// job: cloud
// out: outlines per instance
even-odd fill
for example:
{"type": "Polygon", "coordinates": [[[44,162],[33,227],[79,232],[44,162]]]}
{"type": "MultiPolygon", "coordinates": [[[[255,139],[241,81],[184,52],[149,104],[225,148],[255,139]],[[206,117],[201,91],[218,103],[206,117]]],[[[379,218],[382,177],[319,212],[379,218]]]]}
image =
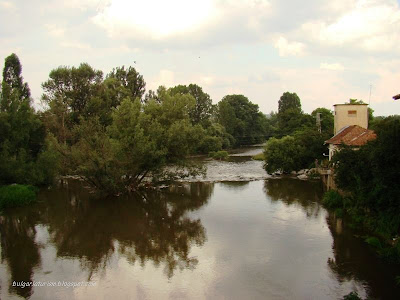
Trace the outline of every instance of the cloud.
{"type": "Polygon", "coordinates": [[[338,63],[331,63],[333,64],[325,63],[321,63],[320,66],[321,69],[332,70],[336,71],[340,71],[344,70],[344,66],[338,63]]]}
{"type": "Polygon", "coordinates": [[[11,10],[15,10],[16,8],[15,4],[9,1],[0,1],[0,7],[4,8],[2,9],[11,10]]]}
{"type": "Polygon", "coordinates": [[[106,30],[110,36],[128,36],[132,34],[138,34],[156,39],[164,38],[182,32],[191,31],[212,17],[214,13],[214,6],[211,0],[196,1],[184,0],[178,0],[160,1],[156,0],[138,1],[140,0],[133,1],[113,0],[105,7],[93,18],[93,22],[106,30]]]}
{"type": "Polygon", "coordinates": [[[74,41],[65,41],[60,44],[63,47],[68,48],[72,48],[82,50],[90,50],[93,48],[88,44],[82,43],[74,41]]]}
{"type": "Polygon", "coordinates": [[[280,56],[299,56],[304,55],[305,44],[298,42],[290,42],[285,38],[281,36],[276,41],[274,45],[278,50],[280,56]]]}
{"type": "Polygon", "coordinates": [[[301,33],[305,38],[310,37],[312,41],[316,42],[322,45],[334,47],[350,47],[361,50],[376,52],[397,50],[400,49],[400,13],[399,6],[396,1],[372,0],[358,0],[352,7],[352,8],[333,20],[323,19],[312,20],[303,24],[301,33]]]}
{"type": "Polygon", "coordinates": [[[63,37],[65,33],[65,29],[57,26],[58,25],[52,24],[46,24],[43,26],[45,26],[47,30],[49,35],[55,37],[63,37]]]}

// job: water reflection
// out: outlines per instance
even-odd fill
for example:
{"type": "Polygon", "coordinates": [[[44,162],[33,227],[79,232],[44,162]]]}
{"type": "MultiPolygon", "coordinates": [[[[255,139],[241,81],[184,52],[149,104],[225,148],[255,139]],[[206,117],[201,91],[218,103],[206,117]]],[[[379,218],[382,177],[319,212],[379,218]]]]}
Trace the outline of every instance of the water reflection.
{"type": "Polygon", "coordinates": [[[71,182],[66,186],[43,192],[40,196],[41,202],[33,207],[9,211],[1,217],[0,223],[2,263],[6,261],[11,274],[10,292],[28,298],[32,292],[31,288],[12,287],[12,281],[32,281],[32,275],[35,267],[40,268],[39,244],[35,243],[37,224],[43,224],[49,235],[49,242],[54,245],[59,258],[78,258],[82,269],[88,271],[88,280],[97,272],[106,269],[112,255],[117,252],[132,264],[139,263],[142,267],[148,262],[153,262],[156,266],[163,265],[165,274],[170,278],[176,269],[195,268],[198,262],[196,258],[189,255],[192,245],[202,246],[206,240],[205,230],[199,219],[190,219],[186,212],[195,210],[206,204],[213,191],[213,185],[193,183],[170,187],[162,192],[153,191],[129,197],[112,199],[96,199],[78,183],[71,182]]]}
{"type": "MultiPolygon", "coordinates": [[[[32,281],[33,269],[36,267],[40,266],[39,246],[35,242],[36,228],[35,230],[36,219],[37,215],[26,213],[26,209],[18,213],[7,216],[0,216],[1,254],[1,262],[7,261],[10,271],[10,278],[11,282],[28,281],[32,281]]],[[[9,293],[15,293],[20,296],[25,297],[29,297],[32,293],[32,287],[19,288],[10,284],[9,289],[9,293]]]]}
{"type": "Polygon", "coordinates": [[[303,181],[292,178],[281,178],[279,179],[270,179],[265,181],[264,186],[264,191],[268,197],[269,196],[272,201],[281,201],[287,205],[299,205],[305,212],[308,218],[314,216],[314,217],[319,215],[321,210],[320,201],[323,191],[320,182],[316,181],[303,181]]]}
{"type": "Polygon", "coordinates": [[[327,215],[327,222],[333,238],[333,257],[329,258],[327,262],[330,269],[337,278],[339,282],[350,281],[358,282],[362,286],[354,286],[359,293],[363,286],[367,289],[368,299],[394,299],[396,295],[400,295],[400,288],[395,282],[395,277],[398,273],[396,266],[383,263],[366,245],[360,238],[354,238],[355,232],[347,227],[346,220],[336,217],[334,213],[327,215]]]}

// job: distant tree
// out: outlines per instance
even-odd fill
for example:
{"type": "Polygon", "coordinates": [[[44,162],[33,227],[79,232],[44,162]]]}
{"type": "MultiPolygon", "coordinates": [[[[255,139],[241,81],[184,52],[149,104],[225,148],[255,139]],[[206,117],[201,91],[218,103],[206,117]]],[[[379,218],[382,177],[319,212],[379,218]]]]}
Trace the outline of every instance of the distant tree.
{"type": "Polygon", "coordinates": [[[272,173],[278,170],[288,173],[294,170],[299,170],[301,167],[301,162],[299,158],[299,153],[303,151],[302,147],[296,142],[294,137],[286,136],[280,139],[273,138],[269,139],[264,149],[264,153],[265,161],[264,167],[268,173],[272,173]]]}
{"type": "Polygon", "coordinates": [[[266,117],[258,109],[258,105],[254,104],[246,97],[242,95],[226,95],[218,104],[218,121],[225,127],[227,132],[233,136],[237,145],[244,144],[254,144],[265,140],[266,129],[268,126],[266,117]]]}
{"type": "Polygon", "coordinates": [[[323,133],[327,133],[331,135],[333,135],[334,122],[334,118],[333,113],[329,110],[325,108],[316,108],[311,114],[316,120],[317,113],[320,113],[321,125],[321,130],[323,133]]]}
{"type": "MultiPolygon", "coordinates": [[[[50,79],[42,84],[44,92],[42,98],[45,103],[49,105],[50,109],[46,116],[45,121],[47,126],[54,135],[61,141],[65,143],[73,126],[79,123],[81,117],[86,118],[94,114],[89,107],[93,98],[98,97],[101,90],[103,79],[103,72],[94,69],[86,63],[82,63],[78,68],[74,67],[59,67],[51,71],[49,75],[50,79]]],[[[113,90],[114,86],[110,86],[107,91],[113,90]]]]}
{"type": "Polygon", "coordinates": [[[1,95],[0,110],[4,111],[9,109],[12,101],[16,101],[21,102],[25,100],[30,99],[30,90],[28,84],[23,82],[22,71],[22,67],[20,63],[19,59],[17,55],[13,53],[5,59],[5,63],[3,71],[3,78],[1,91],[1,95]]]}
{"type": "Polygon", "coordinates": [[[178,93],[185,94],[189,94],[193,96],[196,101],[194,108],[189,112],[192,124],[200,124],[206,127],[210,124],[210,120],[212,112],[212,101],[209,95],[203,91],[201,87],[195,84],[189,84],[188,86],[184,85],[179,85],[169,89],[170,95],[174,95],[178,93]]]}
{"type": "Polygon", "coordinates": [[[296,93],[285,92],[280,98],[278,102],[278,114],[279,114],[283,113],[289,109],[291,109],[300,113],[302,112],[300,99],[296,93]]]}
{"type": "Polygon", "coordinates": [[[45,129],[42,122],[31,106],[30,92],[28,84],[24,83],[21,75],[22,67],[18,58],[14,53],[6,58],[3,72],[2,91],[0,101],[1,105],[0,118],[0,184],[20,183],[35,184],[41,184],[51,182],[51,176],[54,175],[51,169],[47,169],[55,157],[48,151],[45,138],[45,129]]]}
{"type": "Polygon", "coordinates": [[[131,67],[131,66],[126,69],[125,70],[125,66],[121,66],[123,67],[118,67],[113,69],[107,76],[107,79],[112,78],[116,79],[119,84],[124,89],[120,89],[120,103],[124,98],[129,97],[133,100],[137,98],[142,99],[145,93],[145,88],[146,84],[143,78],[143,76],[138,73],[135,68],[131,67]]]}

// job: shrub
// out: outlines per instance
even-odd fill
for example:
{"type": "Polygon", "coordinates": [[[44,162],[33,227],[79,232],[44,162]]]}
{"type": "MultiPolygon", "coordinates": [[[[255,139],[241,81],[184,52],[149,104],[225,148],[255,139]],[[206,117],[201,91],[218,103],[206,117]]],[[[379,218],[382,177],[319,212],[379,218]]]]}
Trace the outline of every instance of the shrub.
{"type": "Polygon", "coordinates": [[[333,190],[329,190],[324,194],[322,202],[324,206],[330,209],[342,208],[343,206],[343,198],[338,192],[333,190]]]}
{"type": "Polygon", "coordinates": [[[215,159],[224,160],[228,158],[229,156],[228,152],[226,151],[219,151],[215,152],[211,152],[210,151],[209,156],[215,159]]]}
{"type": "Polygon", "coordinates": [[[0,209],[8,207],[13,207],[26,205],[31,203],[36,200],[37,190],[35,187],[27,185],[21,185],[15,184],[13,185],[4,186],[0,187],[0,209]]]}

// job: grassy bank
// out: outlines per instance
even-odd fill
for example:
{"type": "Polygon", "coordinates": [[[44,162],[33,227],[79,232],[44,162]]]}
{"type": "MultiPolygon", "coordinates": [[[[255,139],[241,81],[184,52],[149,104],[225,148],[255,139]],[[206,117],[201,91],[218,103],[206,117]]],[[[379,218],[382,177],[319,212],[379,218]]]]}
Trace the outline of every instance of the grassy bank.
{"type": "Polygon", "coordinates": [[[1,186],[0,189],[0,209],[11,207],[21,206],[26,205],[32,203],[36,201],[37,193],[37,188],[29,185],[25,185],[13,184],[15,185],[1,186]]]}

